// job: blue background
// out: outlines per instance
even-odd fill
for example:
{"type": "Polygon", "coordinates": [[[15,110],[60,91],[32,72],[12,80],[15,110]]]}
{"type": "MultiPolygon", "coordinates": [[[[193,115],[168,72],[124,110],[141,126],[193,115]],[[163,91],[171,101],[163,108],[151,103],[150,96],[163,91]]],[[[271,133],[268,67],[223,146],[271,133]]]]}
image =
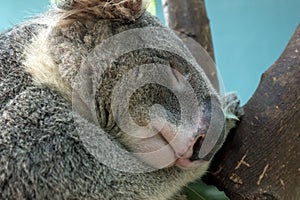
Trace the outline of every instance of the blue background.
{"type": "MultiPolygon", "coordinates": [[[[237,91],[244,104],[250,98],[257,87],[262,73],[273,64],[280,55],[297,26],[300,21],[300,0],[207,0],[206,5],[211,24],[216,58],[216,62],[222,76],[224,83],[225,91],[237,91]]],[[[0,30],[3,30],[21,21],[47,9],[48,5],[48,0],[31,0],[21,1],[1,0],[0,13],[0,30]]],[[[160,5],[157,9],[158,16],[162,19],[163,15],[160,5]]],[[[161,0],[157,0],[159,6],[161,0]]]]}

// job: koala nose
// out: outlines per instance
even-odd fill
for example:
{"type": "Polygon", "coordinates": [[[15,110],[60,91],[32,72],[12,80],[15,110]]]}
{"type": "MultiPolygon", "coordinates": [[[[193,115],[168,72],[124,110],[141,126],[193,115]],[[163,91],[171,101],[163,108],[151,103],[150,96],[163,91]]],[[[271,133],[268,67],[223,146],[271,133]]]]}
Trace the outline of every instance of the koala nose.
{"type": "Polygon", "coordinates": [[[223,143],[224,138],[225,134],[225,127],[222,123],[225,119],[223,111],[220,104],[213,100],[209,99],[204,102],[202,107],[202,111],[203,115],[201,118],[199,127],[195,135],[195,141],[193,147],[193,151],[192,155],[189,160],[193,161],[202,160],[209,161],[223,143]],[[200,153],[201,148],[210,148],[211,150],[203,157],[200,153]],[[208,143],[204,146],[205,142],[208,143]],[[220,126],[222,126],[221,128],[220,130],[220,126]]]}
{"type": "Polygon", "coordinates": [[[142,146],[148,153],[149,149],[147,146],[157,146],[161,141],[163,146],[167,142],[168,144],[165,148],[161,148],[165,151],[156,151],[152,154],[148,154],[141,158],[146,162],[157,168],[161,168],[175,165],[183,169],[189,169],[201,166],[211,160],[212,157],[219,148],[223,142],[224,128],[224,115],[219,102],[217,101],[209,100],[204,102],[200,108],[202,113],[198,120],[197,128],[190,129],[196,132],[190,132],[187,130],[176,131],[171,124],[165,123],[158,121],[153,124],[156,129],[159,130],[159,137],[152,138],[145,143],[146,144],[142,146]]]}

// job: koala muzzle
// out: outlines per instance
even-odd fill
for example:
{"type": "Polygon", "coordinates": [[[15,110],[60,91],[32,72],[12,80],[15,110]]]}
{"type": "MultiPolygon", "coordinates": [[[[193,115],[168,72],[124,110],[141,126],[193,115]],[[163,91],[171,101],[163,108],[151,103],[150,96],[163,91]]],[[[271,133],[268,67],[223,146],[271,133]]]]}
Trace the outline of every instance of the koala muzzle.
{"type": "Polygon", "coordinates": [[[197,167],[202,165],[210,161],[213,156],[220,147],[223,142],[225,132],[224,125],[224,114],[220,106],[213,101],[209,100],[202,104],[201,110],[202,116],[201,114],[200,120],[197,131],[193,133],[187,132],[182,132],[176,133],[169,127],[164,127],[160,132],[161,136],[166,140],[171,147],[175,153],[177,160],[173,164],[181,168],[188,169],[197,167]]]}

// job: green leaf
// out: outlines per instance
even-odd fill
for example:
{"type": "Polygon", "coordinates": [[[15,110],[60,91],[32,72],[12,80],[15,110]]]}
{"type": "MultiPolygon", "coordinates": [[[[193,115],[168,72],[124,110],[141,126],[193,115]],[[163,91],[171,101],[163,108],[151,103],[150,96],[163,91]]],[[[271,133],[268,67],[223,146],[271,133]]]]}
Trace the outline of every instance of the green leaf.
{"type": "Polygon", "coordinates": [[[215,186],[211,186],[207,185],[200,180],[198,180],[190,184],[184,188],[184,193],[188,198],[188,200],[229,200],[228,196],[227,198],[224,192],[218,190],[215,186]]]}
{"type": "Polygon", "coordinates": [[[239,119],[236,115],[229,111],[226,111],[226,119],[232,119],[238,121],[239,121],[239,119]]]}
{"type": "Polygon", "coordinates": [[[151,0],[148,6],[147,11],[151,13],[152,15],[156,16],[156,0],[151,0]]]}

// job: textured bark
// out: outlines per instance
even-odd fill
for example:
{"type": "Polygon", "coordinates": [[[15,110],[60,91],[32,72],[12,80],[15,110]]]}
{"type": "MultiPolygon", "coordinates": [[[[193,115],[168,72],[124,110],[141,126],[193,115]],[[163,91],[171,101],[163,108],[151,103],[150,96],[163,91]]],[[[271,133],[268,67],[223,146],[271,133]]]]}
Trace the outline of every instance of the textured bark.
{"type": "Polygon", "coordinates": [[[251,99],[244,108],[245,114],[236,130],[233,131],[222,149],[218,153],[212,166],[212,174],[205,178],[220,188],[232,199],[280,199],[295,200],[300,199],[300,24],[285,50],[281,56],[270,69],[263,74],[260,85],[251,99]]]}
{"type": "MultiPolygon", "coordinates": [[[[249,199],[280,199],[295,200],[300,199],[300,25],[282,55],[269,70],[263,74],[260,85],[248,104],[244,107],[245,113],[238,127],[232,131],[223,147],[217,154],[211,167],[211,172],[203,179],[208,183],[216,185],[228,195],[232,200],[249,199]]],[[[168,23],[170,27],[184,35],[192,37],[197,41],[213,56],[213,51],[208,21],[203,1],[199,0],[184,1],[180,0],[168,0],[167,5],[168,23]]]]}
{"type": "Polygon", "coordinates": [[[164,7],[165,13],[167,17],[166,21],[167,21],[169,27],[177,32],[180,38],[182,39],[193,54],[200,65],[204,70],[208,76],[212,83],[215,88],[219,91],[219,84],[215,65],[213,61],[214,59],[213,45],[212,40],[209,22],[206,11],[204,0],[191,0],[187,1],[183,0],[164,0],[164,7]],[[206,50],[209,56],[206,56],[199,47],[194,41],[198,43],[206,50]],[[195,41],[190,40],[192,39],[195,41]]]}

